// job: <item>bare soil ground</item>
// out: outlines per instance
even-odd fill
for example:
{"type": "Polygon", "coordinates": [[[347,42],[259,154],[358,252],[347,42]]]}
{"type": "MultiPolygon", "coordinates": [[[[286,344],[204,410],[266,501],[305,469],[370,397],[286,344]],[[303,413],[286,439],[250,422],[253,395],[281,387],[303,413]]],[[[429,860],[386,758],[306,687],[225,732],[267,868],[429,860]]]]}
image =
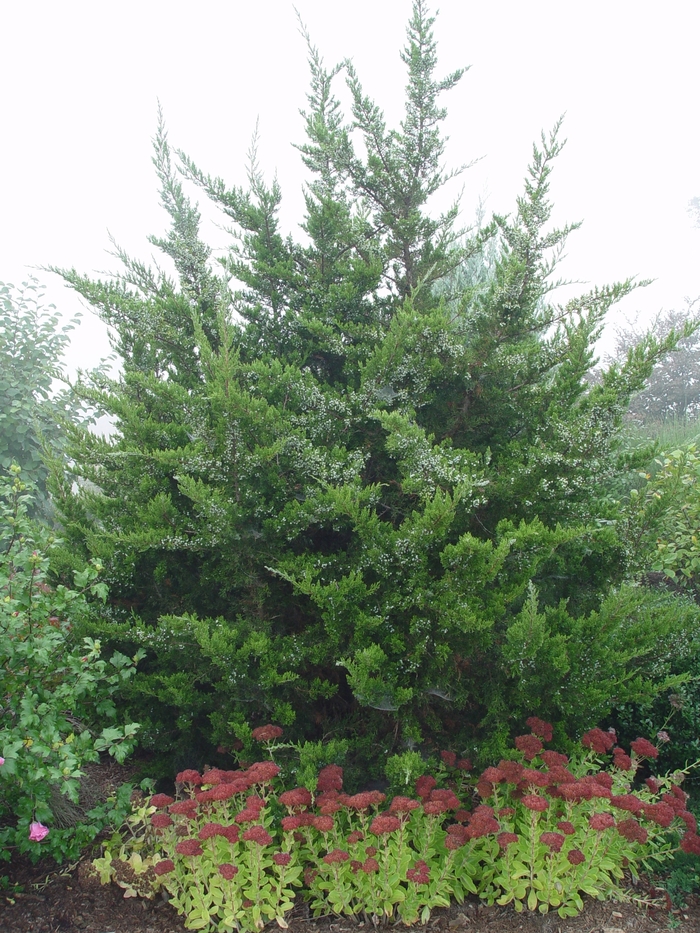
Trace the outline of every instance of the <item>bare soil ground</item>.
{"type": "MultiPolygon", "coordinates": [[[[76,865],[60,869],[20,862],[10,865],[10,880],[23,886],[21,893],[0,892],[0,930],[4,933],[186,933],[184,923],[166,902],[123,897],[123,890],[114,885],[101,885],[86,857],[76,865]]],[[[590,933],[659,933],[672,929],[682,933],[700,933],[700,904],[695,902],[686,909],[672,912],[660,907],[645,908],[629,903],[587,901],[585,910],[576,918],[562,920],[555,914],[516,914],[512,908],[486,907],[471,899],[463,905],[435,911],[424,930],[434,933],[590,933]]],[[[289,917],[289,933],[361,933],[368,924],[343,918],[331,917],[317,919],[309,918],[305,905],[300,902],[289,917]]],[[[640,898],[649,898],[649,891],[639,890],[640,898]]],[[[659,892],[651,892],[662,902],[659,892]]]]}

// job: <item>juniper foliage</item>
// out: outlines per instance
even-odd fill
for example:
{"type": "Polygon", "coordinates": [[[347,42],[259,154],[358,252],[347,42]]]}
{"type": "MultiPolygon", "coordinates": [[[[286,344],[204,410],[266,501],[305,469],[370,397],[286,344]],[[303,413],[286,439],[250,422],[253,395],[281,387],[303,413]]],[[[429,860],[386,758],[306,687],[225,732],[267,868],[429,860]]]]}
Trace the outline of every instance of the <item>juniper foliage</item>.
{"type": "Polygon", "coordinates": [[[229,744],[245,722],[280,721],[302,740],[334,735],[366,743],[368,768],[380,750],[448,736],[465,751],[488,736],[492,751],[503,744],[513,722],[534,711],[572,731],[603,715],[613,702],[656,693],[666,677],[654,656],[658,636],[674,637],[675,616],[669,610],[651,625],[642,590],[625,586],[626,545],[616,533],[616,504],[604,489],[619,469],[616,447],[622,414],[670,342],[648,337],[590,384],[594,344],[609,308],[636,286],[628,279],[559,304],[554,298],[556,261],[575,226],[551,227],[549,189],[553,164],[562,146],[559,124],[536,145],[516,209],[466,236],[457,226],[458,204],[434,218],[428,200],[454,175],[443,168],[442,95],[460,82],[463,70],[438,79],[433,23],[423,0],[415,0],[402,56],[408,72],[405,117],[393,130],[347,61],[329,70],[306,33],[311,78],[300,155],[309,173],[301,240],[284,234],[279,219],[281,188],[265,181],[252,146],[245,186],[230,186],[171,148],[161,115],[154,143],[154,162],[171,229],[150,242],[172,260],[172,275],[122,254],[122,271],[107,281],[60,269],[64,278],[114,330],[123,374],[82,382],[85,401],[111,413],[116,430],[109,438],[74,429],[71,468],[55,471],[54,492],[72,550],[103,562],[111,595],[109,611],[92,629],[124,650],[145,646],[150,656],[125,696],[153,748],[182,748],[200,741],[229,744]],[[217,262],[200,236],[200,215],[189,194],[193,185],[222,210],[234,232],[230,252],[217,262]],[[493,267],[476,285],[452,287],[485,250],[493,267]],[[353,111],[347,120],[333,88],[344,74],[353,111]]]}

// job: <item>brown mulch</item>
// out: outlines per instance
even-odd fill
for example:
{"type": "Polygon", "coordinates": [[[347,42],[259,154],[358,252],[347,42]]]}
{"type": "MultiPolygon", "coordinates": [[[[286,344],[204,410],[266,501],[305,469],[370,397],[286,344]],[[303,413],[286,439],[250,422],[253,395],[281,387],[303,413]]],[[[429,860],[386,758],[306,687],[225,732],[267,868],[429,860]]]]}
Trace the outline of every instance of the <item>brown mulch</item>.
{"type": "MultiPolygon", "coordinates": [[[[9,866],[11,880],[21,884],[23,889],[20,893],[0,891],[0,930],[4,933],[185,933],[185,926],[172,907],[163,901],[123,897],[123,890],[112,884],[103,886],[92,872],[89,859],[85,858],[76,865],[47,873],[46,866],[16,863],[9,866]]],[[[662,908],[645,909],[630,903],[587,901],[585,910],[578,917],[562,920],[555,912],[545,915],[534,913],[516,914],[512,908],[486,907],[472,899],[463,905],[435,911],[424,930],[436,933],[588,933],[659,933],[671,929],[684,933],[698,933],[700,929],[700,903],[695,903],[686,909],[670,913],[662,908]]],[[[359,933],[369,925],[344,918],[309,918],[304,904],[300,903],[289,917],[289,933],[359,933]]],[[[273,925],[267,929],[272,933],[277,927],[273,925]]]]}

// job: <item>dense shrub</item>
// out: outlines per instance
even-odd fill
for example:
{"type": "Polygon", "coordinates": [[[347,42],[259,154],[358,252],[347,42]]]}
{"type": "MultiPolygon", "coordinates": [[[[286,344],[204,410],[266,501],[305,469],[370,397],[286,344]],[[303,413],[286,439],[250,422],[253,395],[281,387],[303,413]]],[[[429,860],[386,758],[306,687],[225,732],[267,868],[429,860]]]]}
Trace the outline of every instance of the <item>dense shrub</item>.
{"type": "Polygon", "coordinates": [[[100,568],[94,563],[75,574],[75,588],[48,585],[47,573],[51,549],[57,544],[46,530],[29,522],[26,512],[32,501],[31,493],[21,480],[19,467],[13,466],[8,481],[0,481],[0,860],[9,858],[14,850],[34,858],[48,853],[58,861],[74,856],[110,822],[120,822],[129,806],[130,787],[126,786],[109,803],[85,782],[85,764],[98,761],[101,753],[108,753],[121,762],[133,747],[137,723],[120,724],[113,697],[119,685],[133,676],[138,655],[133,660],[114,652],[109,661],[103,660],[99,641],[89,638],[76,642],[71,629],[86,611],[86,594],[104,598],[107,589],[97,580],[100,568]]]}
{"type": "Polygon", "coordinates": [[[594,344],[608,309],[635,287],[629,279],[557,304],[551,297],[557,258],[574,226],[552,228],[549,188],[553,162],[561,150],[558,126],[535,147],[523,190],[510,217],[497,216],[470,239],[456,228],[457,206],[436,218],[427,211],[430,198],[447,180],[438,96],[458,84],[462,71],[437,80],[432,21],[422,0],[415,0],[403,57],[408,69],[405,119],[390,130],[349,62],[328,71],[309,41],[311,81],[301,155],[310,175],[300,242],[280,231],[278,185],[267,185],[252,155],[246,189],[207,175],[181,152],[176,168],[162,119],[156,136],[154,161],[171,230],[152,242],[174,264],[175,278],[122,254],[123,272],[99,282],[66,269],[60,273],[114,330],[124,371],[118,379],[94,378],[81,386],[84,401],[110,413],[115,431],[108,439],[74,428],[71,470],[56,469],[52,487],[64,526],[66,567],[77,553],[102,562],[110,589],[109,607],[82,630],[129,654],[143,646],[148,658],[121,696],[149,746],[191,765],[240,740],[246,724],[274,718],[311,743],[329,735],[350,741],[357,766],[376,771],[383,756],[450,734],[463,753],[481,744],[482,755],[501,754],[518,719],[534,708],[572,734],[616,704],[647,698],[668,687],[668,653],[657,659],[657,646],[684,638],[686,620],[669,602],[657,613],[643,588],[624,585],[632,553],[610,485],[622,468],[616,453],[626,404],[676,338],[647,338],[590,384],[594,344]],[[233,246],[217,267],[199,235],[199,213],[182,185],[197,185],[234,226],[233,246]],[[347,122],[332,88],[341,70],[346,76],[353,114],[347,122]],[[458,273],[487,250],[489,275],[460,277],[458,273]]]}

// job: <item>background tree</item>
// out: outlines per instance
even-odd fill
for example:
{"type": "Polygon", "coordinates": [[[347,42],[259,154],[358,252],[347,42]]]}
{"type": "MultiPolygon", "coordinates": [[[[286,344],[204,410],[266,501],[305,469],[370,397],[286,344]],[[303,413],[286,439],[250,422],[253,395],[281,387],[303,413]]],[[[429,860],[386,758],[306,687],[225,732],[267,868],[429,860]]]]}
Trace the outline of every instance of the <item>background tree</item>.
{"type": "Polygon", "coordinates": [[[5,474],[14,461],[21,467],[23,476],[37,489],[33,510],[47,517],[49,508],[46,486],[48,470],[44,463],[44,447],[56,453],[63,449],[63,422],[85,417],[68,385],[62,365],[62,358],[77,320],[63,324],[53,305],[45,306],[39,284],[33,279],[18,288],[0,282],[0,467],[5,474]]]}
{"type": "Polygon", "coordinates": [[[72,468],[55,470],[53,486],[70,546],[63,561],[98,557],[105,567],[112,602],[88,627],[128,654],[141,645],[150,653],[124,697],[151,747],[192,758],[272,717],[304,740],[335,736],[352,742],[354,760],[365,770],[380,767],[376,751],[429,740],[500,751],[513,724],[533,711],[575,731],[623,700],[653,694],[663,687],[668,658],[658,656],[659,636],[672,648],[684,625],[669,604],[652,610],[643,591],[623,586],[629,555],[616,530],[617,506],[604,489],[618,473],[617,438],[628,401],[676,338],[647,337],[589,387],[594,345],[609,307],[636,287],[629,279],[557,305],[551,298],[557,259],[573,226],[550,228],[549,182],[560,147],[559,125],[536,146],[517,208],[466,239],[456,226],[457,206],[433,219],[428,200],[452,175],[442,168],[441,94],[457,85],[463,71],[436,80],[436,48],[425,2],[415,0],[402,58],[408,70],[405,117],[392,131],[348,62],[329,70],[307,37],[311,78],[301,155],[309,172],[303,244],[280,232],[278,184],[267,185],[251,147],[246,188],[207,175],[183,152],[175,169],[162,118],[154,143],[154,161],[171,227],[166,237],[151,240],[174,262],[174,277],[120,254],[123,271],[105,282],[58,270],[115,330],[124,373],[118,378],[93,377],[80,384],[82,399],[111,413],[116,433],[104,439],[77,427],[71,433],[72,468]],[[233,246],[216,271],[182,180],[192,182],[224,212],[234,230],[233,246]],[[472,257],[490,248],[491,271],[475,286],[440,294],[472,257]],[[346,123],[332,83],[345,73],[353,115],[346,123]]]}
{"type": "MultiPolygon", "coordinates": [[[[679,340],[674,350],[659,360],[654,367],[644,388],[630,401],[629,414],[635,420],[646,425],[658,424],[668,421],[681,421],[694,419],[700,411],[700,329],[696,329],[693,333],[679,340]]],[[[685,325],[699,322],[700,305],[696,302],[690,302],[685,310],[672,310],[658,314],[652,322],[650,329],[661,341],[673,334],[681,334],[685,325]]],[[[644,339],[645,333],[640,327],[628,322],[626,326],[617,328],[614,358],[623,360],[630,351],[644,339]]]]}

